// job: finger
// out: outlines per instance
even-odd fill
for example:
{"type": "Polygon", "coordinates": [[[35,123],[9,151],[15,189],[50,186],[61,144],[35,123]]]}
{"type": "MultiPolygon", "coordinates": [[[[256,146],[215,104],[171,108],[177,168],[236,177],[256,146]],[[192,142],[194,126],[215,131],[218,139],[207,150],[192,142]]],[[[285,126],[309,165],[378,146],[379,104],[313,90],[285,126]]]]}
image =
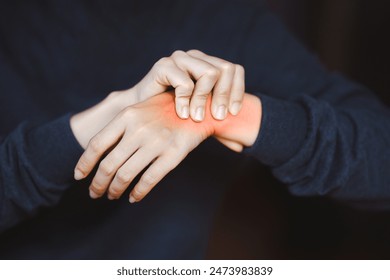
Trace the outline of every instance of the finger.
{"type": "Polygon", "coordinates": [[[157,61],[147,75],[134,87],[137,97],[138,102],[141,102],[151,97],[164,92],[171,86],[176,89],[175,90],[176,95],[179,99],[176,107],[178,116],[182,118],[189,118],[189,102],[194,88],[194,84],[189,74],[181,69],[176,65],[171,57],[165,57],[157,61]]]}
{"type": "Polygon", "coordinates": [[[231,89],[231,93],[229,107],[229,112],[233,115],[237,115],[240,111],[242,107],[242,104],[245,92],[245,72],[244,68],[240,65],[235,64],[235,72],[231,89]]]}
{"type": "Polygon", "coordinates": [[[211,111],[214,118],[218,120],[224,120],[227,116],[228,109],[230,96],[231,92],[232,81],[234,76],[234,68],[231,67],[231,65],[225,65],[221,72],[221,76],[216,85],[214,89],[213,94],[211,105],[211,111]]]}
{"type": "Polygon", "coordinates": [[[201,77],[196,83],[194,92],[191,98],[190,105],[190,114],[192,119],[197,122],[203,121],[205,117],[206,109],[206,105],[208,97],[211,93],[213,89],[212,83],[213,85],[216,81],[209,76],[205,75],[205,76],[201,77]]]}
{"type": "Polygon", "coordinates": [[[142,200],[156,185],[158,183],[172,170],[185,158],[185,154],[181,155],[176,155],[172,156],[167,154],[158,158],[157,158],[155,162],[147,169],[131,192],[129,199],[130,203],[138,202],[142,200]]]}
{"type": "Polygon", "coordinates": [[[226,118],[229,106],[232,86],[236,68],[234,64],[219,58],[207,55],[200,51],[196,50],[191,50],[186,52],[191,56],[201,59],[209,63],[218,68],[220,72],[220,76],[214,88],[211,109],[212,114],[215,119],[222,120],[226,118]]]}
{"type": "Polygon", "coordinates": [[[242,152],[243,148],[243,145],[237,142],[233,141],[220,137],[215,137],[216,139],[228,148],[236,152],[242,152]]]}
{"type": "Polygon", "coordinates": [[[171,58],[165,58],[160,60],[160,63],[156,63],[155,67],[155,71],[157,76],[157,82],[164,86],[171,86],[175,88],[175,92],[176,100],[175,98],[176,111],[178,116],[183,119],[187,119],[189,116],[189,109],[190,99],[193,93],[194,87],[194,83],[188,73],[180,69],[174,62],[171,58]]]}
{"type": "Polygon", "coordinates": [[[180,51],[176,51],[171,55],[176,65],[181,69],[188,72],[196,81],[195,87],[191,98],[190,105],[190,114],[191,118],[195,121],[202,121],[204,118],[206,107],[207,96],[211,93],[218,79],[220,73],[218,69],[209,63],[199,59],[190,56],[184,52],[180,51]]]}
{"type": "Polygon", "coordinates": [[[97,198],[103,195],[106,191],[118,169],[129,159],[139,146],[138,142],[135,141],[135,139],[128,138],[125,134],[121,142],[102,160],[89,188],[91,198],[97,198]],[[123,139],[127,139],[126,141],[123,139]]]}
{"type": "Polygon", "coordinates": [[[110,122],[106,127],[91,139],[86,149],[80,158],[75,168],[74,175],[75,179],[78,180],[85,178],[90,173],[104,153],[109,149],[120,139],[124,132],[124,126],[122,122],[113,120],[115,121],[110,122]]]}
{"type": "Polygon", "coordinates": [[[108,194],[111,198],[115,199],[119,198],[139,173],[158,156],[161,151],[161,147],[151,149],[147,146],[143,146],[136,152],[127,161],[117,172],[108,189],[108,194]]]}

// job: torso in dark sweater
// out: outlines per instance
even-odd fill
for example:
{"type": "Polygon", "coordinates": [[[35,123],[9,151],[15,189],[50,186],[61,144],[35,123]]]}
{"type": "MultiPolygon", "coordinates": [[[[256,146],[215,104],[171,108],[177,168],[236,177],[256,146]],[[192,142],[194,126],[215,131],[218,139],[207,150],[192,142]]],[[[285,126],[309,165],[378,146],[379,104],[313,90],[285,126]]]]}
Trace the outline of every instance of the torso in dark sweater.
{"type": "Polygon", "coordinates": [[[62,179],[69,175],[80,152],[69,130],[66,114],[83,110],[102,99],[111,91],[130,87],[142,78],[156,61],[178,49],[197,49],[245,66],[247,91],[253,93],[267,93],[262,98],[264,111],[261,137],[247,153],[272,168],[273,174],[296,195],[328,195],[344,201],[366,203],[371,206],[388,207],[390,194],[386,187],[390,175],[380,175],[389,167],[387,128],[388,113],[367,90],[326,72],[318,62],[287,33],[279,22],[266,10],[262,1],[143,1],[47,1],[38,3],[2,4],[0,14],[0,135],[5,139],[0,148],[1,156],[0,200],[5,199],[0,222],[18,223],[0,236],[0,258],[83,259],[201,258],[205,250],[213,215],[224,192],[231,185],[245,163],[245,156],[233,153],[213,140],[208,140],[193,152],[155,188],[144,202],[130,206],[125,196],[120,201],[109,201],[105,198],[95,201],[88,198],[88,182],[76,183],[68,178],[67,184],[49,184],[51,193],[40,193],[39,187],[33,192],[20,182],[31,182],[37,186],[46,186],[45,176],[62,179]],[[33,129],[31,133],[24,127],[44,124],[65,115],[47,129],[33,129]],[[52,163],[66,161],[61,170],[52,163]],[[30,203],[43,207],[29,210],[30,203]],[[41,149],[29,150],[32,144],[41,149]],[[21,197],[15,187],[23,189],[21,197]],[[51,194],[60,200],[54,203],[51,194]]]}

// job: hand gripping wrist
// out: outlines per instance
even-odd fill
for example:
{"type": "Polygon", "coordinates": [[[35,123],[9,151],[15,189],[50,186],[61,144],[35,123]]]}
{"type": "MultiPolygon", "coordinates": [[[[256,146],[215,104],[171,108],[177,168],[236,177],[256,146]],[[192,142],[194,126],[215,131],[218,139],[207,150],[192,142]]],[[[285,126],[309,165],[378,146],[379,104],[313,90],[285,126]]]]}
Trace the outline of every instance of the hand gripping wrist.
{"type": "Polygon", "coordinates": [[[168,115],[172,116],[172,121],[178,122],[181,125],[189,126],[188,128],[203,132],[206,131],[207,136],[213,136],[237,143],[246,147],[253,145],[259,133],[260,129],[262,110],[260,98],[250,94],[245,94],[243,99],[242,108],[239,114],[235,116],[229,114],[225,120],[217,120],[212,117],[210,108],[211,100],[210,96],[207,101],[205,117],[202,122],[195,122],[191,119],[184,120],[179,118],[176,114],[174,108],[174,98],[173,94],[165,94],[168,102],[172,103],[169,107],[170,109],[168,115]]]}

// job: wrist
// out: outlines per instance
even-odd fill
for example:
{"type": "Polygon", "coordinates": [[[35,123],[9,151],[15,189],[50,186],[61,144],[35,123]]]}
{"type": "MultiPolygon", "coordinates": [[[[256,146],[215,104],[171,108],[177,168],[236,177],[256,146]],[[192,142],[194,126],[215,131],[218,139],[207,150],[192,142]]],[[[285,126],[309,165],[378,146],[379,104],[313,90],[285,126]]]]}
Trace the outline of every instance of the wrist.
{"type": "Polygon", "coordinates": [[[232,142],[235,142],[244,146],[245,147],[249,147],[253,145],[256,140],[260,130],[262,111],[261,100],[257,96],[249,94],[245,94],[243,99],[242,108],[239,114],[235,116],[229,114],[225,120],[221,121],[215,120],[212,116],[210,120],[213,125],[214,136],[218,138],[222,138],[232,142]]]}

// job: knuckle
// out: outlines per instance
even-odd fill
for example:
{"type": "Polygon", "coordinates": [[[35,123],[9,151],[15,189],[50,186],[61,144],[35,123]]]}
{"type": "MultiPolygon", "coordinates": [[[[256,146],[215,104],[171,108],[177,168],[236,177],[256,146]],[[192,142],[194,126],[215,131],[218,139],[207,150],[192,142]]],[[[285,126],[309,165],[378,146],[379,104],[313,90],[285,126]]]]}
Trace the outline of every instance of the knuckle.
{"type": "Polygon", "coordinates": [[[184,148],[182,146],[181,150],[180,148],[173,154],[175,157],[175,161],[171,161],[167,162],[166,163],[163,168],[161,167],[157,169],[156,173],[161,174],[167,174],[175,168],[181,161],[181,156],[184,152],[183,153],[184,148]]]}
{"type": "Polygon", "coordinates": [[[123,189],[117,186],[111,186],[109,190],[110,195],[112,195],[114,197],[120,197],[123,191],[123,189]]]}
{"type": "Polygon", "coordinates": [[[193,99],[192,97],[191,106],[193,106],[192,104],[203,105],[204,107],[207,100],[210,93],[210,92],[203,89],[199,88],[196,93],[195,92],[193,99]]]}
{"type": "Polygon", "coordinates": [[[114,99],[120,95],[122,93],[119,91],[114,91],[110,93],[109,93],[107,97],[106,98],[107,100],[111,100],[114,99]]]}
{"type": "Polygon", "coordinates": [[[96,153],[100,152],[101,146],[101,139],[100,141],[99,137],[95,136],[96,137],[93,137],[90,141],[88,145],[90,148],[92,152],[96,153]]]}
{"type": "Polygon", "coordinates": [[[130,107],[128,107],[124,109],[121,114],[120,117],[122,120],[125,119],[130,119],[128,118],[132,119],[134,115],[134,110],[130,107]]]}
{"type": "Polygon", "coordinates": [[[231,100],[232,105],[233,103],[237,103],[241,105],[243,103],[244,95],[245,93],[243,91],[239,91],[241,92],[236,93],[235,98],[231,100]]]}
{"type": "Polygon", "coordinates": [[[175,93],[177,98],[178,97],[189,97],[192,93],[195,86],[192,80],[190,80],[184,82],[176,88],[175,93]]]}
{"type": "Polygon", "coordinates": [[[87,170],[88,170],[89,163],[88,162],[86,158],[84,157],[86,156],[82,156],[79,160],[77,164],[77,168],[83,173],[84,176],[86,171],[87,170]]]}
{"type": "Polygon", "coordinates": [[[204,54],[202,52],[196,49],[190,49],[192,50],[188,50],[187,53],[187,54],[192,55],[199,55],[204,54]]]}
{"type": "Polygon", "coordinates": [[[124,172],[126,171],[119,170],[116,175],[116,178],[119,183],[123,185],[123,184],[127,184],[130,183],[132,177],[130,173],[128,172],[124,172]]]}
{"type": "Polygon", "coordinates": [[[236,64],[235,67],[237,72],[245,73],[245,70],[243,66],[239,64],[236,64]]]}
{"type": "Polygon", "coordinates": [[[217,92],[215,92],[215,96],[218,97],[218,102],[226,102],[230,95],[230,90],[229,90],[225,88],[221,89],[217,92]]]}
{"type": "Polygon", "coordinates": [[[171,62],[171,58],[167,57],[163,57],[157,61],[154,65],[153,67],[155,68],[159,68],[164,65],[170,64],[171,62]]]}
{"type": "Polygon", "coordinates": [[[105,186],[96,181],[92,182],[92,183],[90,187],[90,189],[96,193],[96,194],[101,195],[105,192],[106,188],[105,186]]]}
{"type": "Polygon", "coordinates": [[[222,63],[220,67],[223,71],[228,72],[233,72],[235,70],[235,66],[231,63],[226,61],[222,63]]]}
{"type": "Polygon", "coordinates": [[[171,57],[175,58],[183,56],[184,53],[185,55],[185,52],[181,50],[176,50],[172,53],[171,57]]]}
{"type": "Polygon", "coordinates": [[[114,166],[110,160],[106,159],[102,161],[99,166],[99,172],[100,172],[105,176],[109,176],[113,175],[114,171],[114,166]]]}
{"type": "Polygon", "coordinates": [[[211,67],[208,69],[207,69],[205,74],[211,78],[213,79],[217,78],[220,74],[220,71],[218,69],[211,67]]]}
{"type": "Polygon", "coordinates": [[[184,91],[185,90],[192,91],[194,87],[194,82],[190,79],[186,81],[181,85],[184,91]]]}
{"type": "Polygon", "coordinates": [[[140,191],[138,188],[134,188],[131,194],[137,201],[141,200],[144,196],[144,192],[140,191]]]}
{"type": "Polygon", "coordinates": [[[155,144],[160,145],[164,145],[168,142],[169,144],[169,140],[170,140],[173,133],[172,129],[167,127],[163,127],[159,133],[158,139],[157,137],[156,139],[157,143],[155,144]]]}
{"type": "Polygon", "coordinates": [[[141,181],[143,185],[145,185],[149,186],[154,185],[157,183],[157,178],[156,174],[152,173],[148,172],[150,173],[146,173],[142,176],[141,181]]]}

